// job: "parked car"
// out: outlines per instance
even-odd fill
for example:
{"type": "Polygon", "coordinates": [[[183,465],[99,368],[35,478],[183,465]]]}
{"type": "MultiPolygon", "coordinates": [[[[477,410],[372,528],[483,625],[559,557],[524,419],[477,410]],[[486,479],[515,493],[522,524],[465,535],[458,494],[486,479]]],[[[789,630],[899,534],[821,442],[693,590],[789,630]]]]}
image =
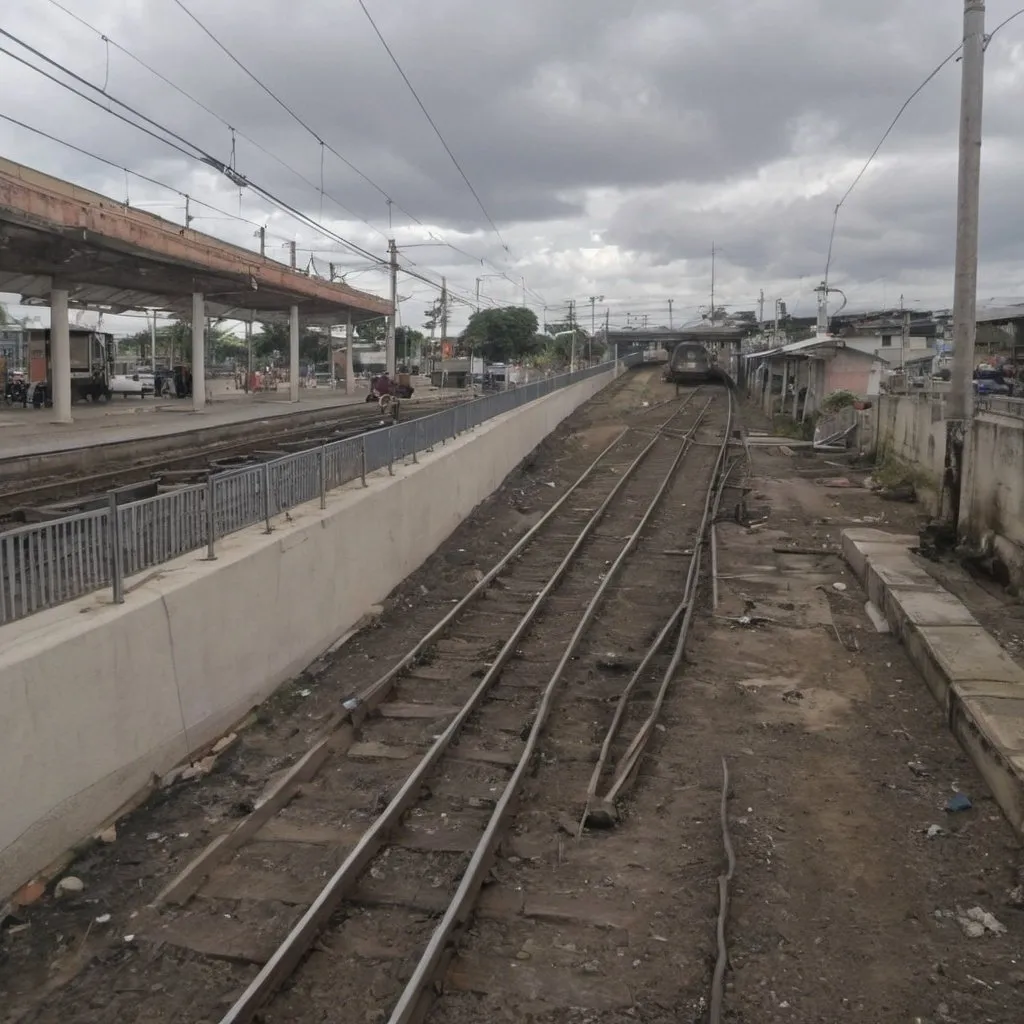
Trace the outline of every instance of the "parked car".
{"type": "Polygon", "coordinates": [[[994,368],[986,369],[975,370],[973,384],[975,393],[979,395],[986,395],[1009,396],[1012,391],[1011,384],[1003,375],[1002,370],[994,368]]]}
{"type": "Polygon", "coordinates": [[[127,375],[114,375],[110,381],[110,390],[112,394],[120,394],[124,397],[137,396],[141,399],[149,394],[153,394],[155,387],[155,380],[152,374],[142,373],[127,375]]]}

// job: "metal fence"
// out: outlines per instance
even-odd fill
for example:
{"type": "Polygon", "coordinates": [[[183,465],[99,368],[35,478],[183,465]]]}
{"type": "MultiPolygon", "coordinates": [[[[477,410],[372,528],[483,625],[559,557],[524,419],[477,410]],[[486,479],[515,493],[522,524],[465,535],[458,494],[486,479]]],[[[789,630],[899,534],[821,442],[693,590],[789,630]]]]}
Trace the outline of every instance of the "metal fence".
{"type": "MultiPolygon", "coordinates": [[[[270,531],[274,517],[292,507],[319,499],[323,508],[329,490],[411,459],[493,418],[554,391],[612,369],[611,363],[548,378],[447,408],[441,412],[268,461],[210,475],[204,484],[185,486],[145,499],[120,504],[112,492],[107,507],[15,529],[0,535],[0,625],[111,586],[115,603],[124,600],[124,580],[180,556],[205,547],[209,558],[214,558],[217,539],[258,523],[270,531]]],[[[640,361],[639,354],[619,360],[626,367],[640,361]]]]}

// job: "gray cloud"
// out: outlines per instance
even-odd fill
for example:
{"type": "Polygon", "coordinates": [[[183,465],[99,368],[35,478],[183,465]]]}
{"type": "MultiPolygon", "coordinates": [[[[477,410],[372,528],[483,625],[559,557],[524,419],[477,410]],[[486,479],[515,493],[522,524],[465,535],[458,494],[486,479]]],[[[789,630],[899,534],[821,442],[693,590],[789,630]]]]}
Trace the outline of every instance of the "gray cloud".
{"type": "MultiPolygon", "coordinates": [[[[192,9],[310,126],[431,230],[519,275],[553,305],[603,292],[615,310],[674,294],[680,309],[705,301],[712,239],[722,248],[721,286],[749,308],[760,288],[804,294],[822,273],[833,205],[903,99],[959,40],[960,11],[932,0],[865,0],[853,5],[814,0],[724,0],[712,5],[681,4],[676,0],[523,0],[514,6],[452,0],[426,5],[405,0],[367,4],[513,250],[509,260],[354,2],[322,5],[266,0],[257,17],[237,0],[202,7],[191,0],[192,9]],[[809,186],[823,165],[834,169],[824,193],[809,186]],[[770,187],[758,178],[775,174],[788,184],[770,187]]],[[[883,159],[850,198],[839,219],[833,272],[851,294],[910,286],[933,299],[950,293],[959,64],[951,64],[918,96],[882,152],[883,159]]],[[[213,111],[320,185],[321,147],[203,35],[171,0],[61,0],[74,11],[192,93],[213,111]]],[[[8,111],[69,141],[270,228],[275,257],[288,236],[307,249],[337,248],[246,194],[241,199],[228,182],[1,57],[8,111]]],[[[232,151],[228,129],[113,48],[85,29],[44,0],[12,0],[7,28],[225,161],[232,151]]],[[[1012,184],[1024,127],[1022,18],[989,47],[982,289],[1011,289],[1021,219],[1012,184]]],[[[327,151],[323,159],[324,189],[352,213],[325,199],[322,213],[333,229],[383,256],[389,217],[384,197],[327,151]]],[[[125,193],[124,174],[0,123],[0,147],[12,157],[119,197],[125,193]]],[[[313,217],[321,216],[318,191],[239,137],[235,160],[240,171],[313,217]]],[[[445,248],[406,250],[417,265],[471,297],[475,278],[494,269],[445,248]]],[[[180,220],[179,199],[131,178],[127,196],[155,211],[180,220]]],[[[195,227],[252,247],[254,225],[207,218],[195,227]]],[[[397,207],[391,210],[399,244],[428,240],[397,207]]],[[[426,285],[409,283],[407,319],[416,324],[430,295],[426,285]]],[[[519,299],[515,285],[488,278],[481,289],[499,302],[519,299]]],[[[990,26],[1013,12],[1013,0],[989,0],[990,26]]],[[[380,276],[366,273],[352,282],[384,290],[380,276]]]]}

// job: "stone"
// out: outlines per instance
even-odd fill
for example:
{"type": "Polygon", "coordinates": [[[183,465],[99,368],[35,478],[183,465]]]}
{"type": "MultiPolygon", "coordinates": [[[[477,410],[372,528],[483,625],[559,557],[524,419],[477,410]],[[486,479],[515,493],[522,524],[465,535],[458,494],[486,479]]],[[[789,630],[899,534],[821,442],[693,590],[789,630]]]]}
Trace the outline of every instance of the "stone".
{"type": "Polygon", "coordinates": [[[109,845],[115,843],[117,838],[117,833],[116,826],[112,825],[96,834],[96,839],[101,843],[109,845]]]}
{"type": "Polygon", "coordinates": [[[54,890],[54,894],[57,898],[61,898],[67,895],[71,895],[81,893],[85,887],[84,882],[79,878],[75,876],[66,876],[57,883],[54,890]]]}
{"type": "Polygon", "coordinates": [[[212,754],[219,755],[234,745],[238,738],[237,734],[233,732],[219,739],[212,749],[212,754]]]}
{"type": "Polygon", "coordinates": [[[204,777],[212,771],[216,763],[216,755],[211,754],[196,762],[194,762],[185,768],[180,777],[184,781],[196,779],[204,777]]]}

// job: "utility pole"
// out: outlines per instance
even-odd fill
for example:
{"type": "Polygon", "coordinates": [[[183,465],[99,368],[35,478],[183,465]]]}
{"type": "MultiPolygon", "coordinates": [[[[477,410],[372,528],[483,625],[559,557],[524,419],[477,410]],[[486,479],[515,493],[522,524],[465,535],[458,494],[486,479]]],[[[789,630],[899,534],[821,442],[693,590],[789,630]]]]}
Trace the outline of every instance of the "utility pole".
{"type": "Polygon", "coordinates": [[[290,256],[290,266],[293,270],[297,268],[297,256],[296,241],[292,240],[288,244],[290,256]]]}
{"type": "Polygon", "coordinates": [[[673,321],[673,304],[674,300],[670,298],[666,301],[668,301],[669,329],[672,330],[674,326],[673,321]]]}
{"type": "Polygon", "coordinates": [[[774,306],[773,344],[777,344],[779,336],[780,304],[781,300],[777,299],[776,298],[774,306]]]}
{"type": "Polygon", "coordinates": [[[480,313],[481,307],[480,293],[482,278],[478,277],[476,279],[475,306],[476,312],[480,313]]]}
{"type": "Polygon", "coordinates": [[[261,258],[265,258],[266,254],[266,226],[261,226],[258,231],[258,235],[260,240],[260,254],[261,258]]]}
{"type": "Polygon", "coordinates": [[[588,339],[588,363],[592,363],[592,340],[596,332],[596,317],[595,306],[597,301],[604,301],[604,295],[599,296],[590,296],[589,300],[591,307],[591,319],[592,323],[590,339],[588,339]]]}
{"type": "Polygon", "coordinates": [[[393,378],[396,372],[396,325],[397,303],[397,278],[398,270],[397,249],[395,239],[389,239],[388,244],[390,271],[390,290],[391,312],[387,319],[386,352],[386,372],[389,377],[393,378]]]}
{"type": "MultiPolygon", "coordinates": [[[[947,460],[952,449],[958,455],[952,467],[956,480],[954,500],[958,497],[964,447],[965,424],[971,411],[973,391],[974,350],[976,335],[976,309],[980,180],[980,165],[982,134],[985,0],[964,0],[964,15],[959,150],[957,222],[953,308],[953,361],[950,391],[947,398],[947,460]]],[[[952,520],[956,520],[958,510],[956,504],[950,509],[952,520]]]]}
{"type": "Polygon", "coordinates": [[[576,343],[577,339],[576,335],[575,316],[575,300],[569,300],[568,324],[569,328],[572,333],[571,338],[570,372],[575,372],[576,366],[576,343]]]}
{"type": "Polygon", "coordinates": [[[157,314],[155,309],[151,310],[152,316],[150,327],[151,329],[151,369],[155,375],[156,367],[156,351],[157,337],[156,322],[157,314]]]}
{"type": "Polygon", "coordinates": [[[448,297],[446,281],[446,277],[442,277],[441,296],[441,307],[440,318],[441,336],[442,354],[443,352],[443,347],[446,341],[447,333],[448,307],[448,297]]]}
{"type": "MultiPolygon", "coordinates": [[[[253,371],[253,314],[250,310],[249,318],[245,325],[245,333],[247,353],[247,372],[245,390],[247,393],[251,386],[253,371]]],[[[332,361],[332,374],[333,372],[333,359],[332,361]]]]}
{"type": "Polygon", "coordinates": [[[526,285],[525,276],[521,276],[522,290],[522,307],[525,308],[527,307],[527,292],[526,285]]]}
{"type": "MultiPolygon", "coordinates": [[[[610,308],[606,307],[604,331],[604,340],[606,348],[609,344],[610,330],[610,308]]],[[[614,343],[614,359],[617,369],[618,365],[618,344],[614,343]]]]}
{"type": "MultiPolygon", "coordinates": [[[[902,316],[901,337],[901,370],[905,369],[906,357],[906,349],[909,343],[910,323],[910,315],[909,311],[905,311],[902,316]]],[[[902,307],[902,296],[901,298],[901,309],[902,307]]]]}
{"type": "Polygon", "coordinates": [[[713,328],[715,322],[715,292],[716,250],[713,242],[711,253],[711,310],[710,323],[713,328]]]}
{"type": "Polygon", "coordinates": [[[759,307],[759,314],[758,318],[759,328],[763,330],[764,312],[764,305],[765,301],[763,288],[762,290],[761,288],[758,301],[759,307]]]}

